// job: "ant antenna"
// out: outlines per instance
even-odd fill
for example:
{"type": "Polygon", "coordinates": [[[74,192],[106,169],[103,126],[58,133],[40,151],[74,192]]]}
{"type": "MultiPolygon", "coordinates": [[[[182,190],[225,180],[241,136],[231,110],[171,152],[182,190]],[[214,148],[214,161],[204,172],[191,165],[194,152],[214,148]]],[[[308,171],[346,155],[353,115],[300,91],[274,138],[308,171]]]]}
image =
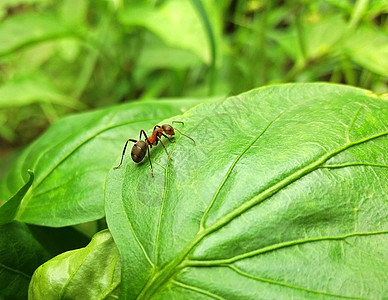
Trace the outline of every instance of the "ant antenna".
{"type": "Polygon", "coordinates": [[[174,121],[176,120],[172,121],[172,124],[177,123],[183,124],[184,126],[184,122],[180,121],[174,121]]]}
{"type": "Polygon", "coordinates": [[[189,136],[181,132],[179,129],[175,128],[174,129],[176,130],[182,135],[188,138],[194,142],[194,144],[196,144],[195,140],[189,136]]]}
{"type": "MultiPolygon", "coordinates": [[[[178,129],[177,128],[173,128],[176,130],[182,135],[188,138],[194,142],[194,144],[196,144],[195,140],[189,136],[183,133],[178,129]]],[[[172,124],[177,123],[183,124],[184,126],[184,122],[180,121],[172,121],[172,124]]]]}

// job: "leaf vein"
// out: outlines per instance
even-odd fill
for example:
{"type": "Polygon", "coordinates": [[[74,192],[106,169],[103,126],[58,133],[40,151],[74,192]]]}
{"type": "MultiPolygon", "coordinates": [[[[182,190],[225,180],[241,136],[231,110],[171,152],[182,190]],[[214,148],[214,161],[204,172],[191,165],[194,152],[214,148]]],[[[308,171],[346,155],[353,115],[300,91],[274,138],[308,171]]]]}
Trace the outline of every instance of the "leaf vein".
{"type": "Polygon", "coordinates": [[[130,217],[127,212],[125,208],[124,204],[121,200],[122,208],[126,216],[126,220],[128,221],[128,224],[132,233],[133,237],[134,237],[136,242],[139,246],[144,254],[144,255],[146,259],[152,268],[154,265],[150,259],[144,247],[138,237],[135,230],[134,229],[130,221],[130,217]]]}
{"type": "Polygon", "coordinates": [[[359,104],[360,106],[357,110],[350,123],[348,127],[347,125],[346,137],[346,141],[349,143],[351,142],[350,138],[350,134],[356,120],[360,112],[363,107],[362,104],[359,104]]]}
{"type": "Polygon", "coordinates": [[[220,184],[217,189],[212,199],[203,214],[200,223],[200,230],[203,230],[205,227],[205,218],[214,204],[221,190],[230,176],[230,175],[237,164],[238,162],[242,157],[252,146],[268,129],[282,114],[281,112],[279,115],[269,122],[265,128],[253,139],[250,142],[236,158],[231,165],[220,184]]]}
{"type": "Polygon", "coordinates": [[[226,298],[224,298],[219,296],[213,293],[200,288],[185,284],[176,280],[172,280],[172,283],[185,289],[186,289],[202,294],[210,297],[215,299],[222,300],[226,298]]]}
{"type": "Polygon", "coordinates": [[[379,167],[388,168],[388,165],[386,164],[375,163],[361,162],[353,162],[349,163],[339,164],[330,165],[332,164],[326,165],[328,164],[324,164],[320,167],[325,168],[341,168],[355,166],[364,166],[379,167]]]}
{"type": "Polygon", "coordinates": [[[0,268],[2,268],[10,272],[18,274],[24,277],[28,280],[32,279],[31,278],[31,276],[23,272],[18,270],[11,267],[9,267],[2,263],[0,263],[0,268]]]}
{"type": "Polygon", "coordinates": [[[251,258],[258,255],[270,252],[281,249],[300,245],[305,244],[318,242],[322,241],[337,240],[342,240],[346,241],[347,238],[361,236],[366,236],[384,234],[388,234],[388,231],[378,231],[374,232],[356,232],[340,236],[331,236],[319,237],[288,241],[265,247],[229,258],[225,259],[213,260],[187,260],[185,265],[190,266],[211,266],[223,264],[230,264],[244,259],[251,258]]]}
{"type": "Polygon", "coordinates": [[[287,283],[274,280],[265,278],[254,276],[245,272],[234,266],[229,265],[225,266],[231,269],[240,275],[253,280],[260,281],[271,284],[273,284],[293,289],[311,293],[322,295],[332,296],[337,297],[349,299],[365,299],[358,297],[341,295],[322,291],[315,290],[299,286],[293,285],[287,283]]]}
{"type": "MultiPolygon", "coordinates": [[[[168,157],[167,160],[166,167],[164,167],[164,174],[165,178],[164,183],[164,188],[163,193],[162,200],[159,217],[157,227],[157,231],[155,241],[155,256],[154,261],[155,259],[155,265],[157,265],[159,238],[163,212],[166,199],[168,183],[168,179],[169,159],[168,157]]],[[[169,154],[170,156],[175,144],[172,144],[172,149],[169,154]]]]}

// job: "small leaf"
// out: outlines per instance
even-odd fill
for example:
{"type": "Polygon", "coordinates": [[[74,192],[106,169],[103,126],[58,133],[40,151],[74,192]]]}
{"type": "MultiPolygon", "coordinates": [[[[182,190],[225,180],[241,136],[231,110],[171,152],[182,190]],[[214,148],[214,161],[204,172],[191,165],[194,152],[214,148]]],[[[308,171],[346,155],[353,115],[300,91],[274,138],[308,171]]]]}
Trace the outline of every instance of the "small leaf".
{"type": "Polygon", "coordinates": [[[139,103],[132,103],[67,117],[57,122],[44,134],[26,149],[15,162],[9,173],[3,177],[0,183],[0,194],[3,199],[11,198],[25,183],[24,175],[29,167],[34,170],[35,179],[28,193],[22,201],[16,220],[32,224],[57,227],[77,224],[95,220],[104,217],[104,183],[107,172],[117,163],[122,151],[123,145],[128,138],[138,138],[141,129],[151,128],[162,119],[176,115],[201,102],[196,100],[164,101],[147,101],[139,103]]]}
{"type": "Polygon", "coordinates": [[[32,275],[35,269],[50,258],[49,254],[44,249],[33,237],[25,224],[15,222],[4,225],[0,225],[0,299],[2,295],[7,299],[27,299],[28,286],[32,275]]]}
{"type": "Polygon", "coordinates": [[[276,41],[288,55],[298,62],[305,60],[317,58],[327,53],[330,53],[330,50],[341,37],[344,33],[346,29],[346,23],[339,17],[333,17],[325,20],[305,22],[303,24],[302,32],[298,33],[296,29],[292,28],[288,31],[285,32],[281,31],[269,33],[270,37],[276,41]],[[301,39],[304,43],[302,46],[300,42],[301,39]],[[302,51],[301,47],[306,47],[302,51]],[[303,51],[305,56],[303,58],[303,51]],[[298,35],[303,35],[299,37],[298,35]]]}
{"type": "Polygon", "coordinates": [[[59,104],[64,106],[75,107],[74,101],[65,96],[52,85],[49,80],[34,73],[35,76],[15,79],[9,81],[0,86],[0,109],[5,108],[25,106],[34,103],[48,103],[59,104]]]}
{"type": "Polygon", "coordinates": [[[388,76],[388,34],[370,27],[363,26],[353,33],[348,39],[345,44],[345,50],[347,55],[349,55],[354,62],[375,73],[384,76],[388,76]]]}
{"type": "Polygon", "coordinates": [[[8,54],[14,51],[31,44],[51,39],[62,37],[67,37],[71,35],[64,25],[57,21],[59,20],[53,16],[38,14],[22,14],[20,15],[16,15],[0,23],[0,40],[5,42],[0,43],[0,56],[8,54]]]}
{"type": "Polygon", "coordinates": [[[149,30],[155,34],[169,46],[187,50],[194,53],[206,63],[210,63],[211,57],[206,34],[202,22],[194,8],[189,1],[182,1],[172,0],[164,3],[157,8],[149,6],[143,6],[131,7],[123,11],[120,17],[120,21],[125,25],[130,26],[141,26],[149,30]]]}
{"type": "Polygon", "coordinates": [[[23,187],[10,199],[6,202],[0,206],[0,225],[2,225],[10,222],[13,221],[16,215],[19,208],[21,202],[23,198],[31,186],[33,182],[34,178],[34,173],[30,170],[28,170],[30,177],[29,179],[23,187]]]}
{"type": "Polygon", "coordinates": [[[38,268],[35,272],[32,278],[29,289],[29,299],[104,299],[113,293],[117,296],[120,282],[120,270],[121,266],[119,253],[111,235],[108,230],[103,230],[95,235],[89,245],[83,248],[66,252],[55,257],[38,268]]]}
{"type": "Polygon", "coordinates": [[[108,174],[106,186],[106,211],[109,228],[120,251],[122,262],[122,299],[197,299],[203,297],[219,299],[266,299],[357,298],[382,299],[388,292],[387,278],[388,270],[388,201],[388,104],[387,100],[365,90],[339,85],[318,83],[314,84],[290,84],[260,88],[226,100],[197,106],[179,118],[186,123],[178,128],[196,140],[196,146],[184,136],[177,134],[175,143],[165,143],[172,160],[168,160],[163,148],[153,152],[154,178],[150,176],[149,165],[139,166],[129,164],[108,174]]]}

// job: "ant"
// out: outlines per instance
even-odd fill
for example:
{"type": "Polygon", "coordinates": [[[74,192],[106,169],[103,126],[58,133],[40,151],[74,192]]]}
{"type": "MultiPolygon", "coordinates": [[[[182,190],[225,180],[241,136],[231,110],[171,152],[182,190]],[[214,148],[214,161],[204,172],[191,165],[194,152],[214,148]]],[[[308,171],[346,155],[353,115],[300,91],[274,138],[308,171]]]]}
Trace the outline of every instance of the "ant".
{"type": "MultiPolygon", "coordinates": [[[[152,146],[155,146],[160,142],[165,150],[167,155],[170,160],[173,160],[168,153],[166,148],[164,144],[161,139],[161,136],[163,136],[169,140],[170,142],[175,143],[175,141],[172,141],[167,135],[171,136],[175,135],[174,129],[171,125],[167,124],[163,124],[162,126],[156,125],[153,130],[151,135],[148,139],[147,135],[143,129],[140,132],[139,140],[132,139],[128,139],[125,144],[122,155],[121,160],[118,166],[114,167],[114,169],[119,168],[122,164],[127,145],[129,141],[133,142],[134,144],[131,151],[131,156],[132,160],[136,163],[140,163],[143,159],[147,150],[148,157],[150,164],[152,177],[153,175],[153,169],[150,157],[150,152],[149,148],[152,148],[152,146]],[[140,140],[144,134],[145,140],[140,140]]],[[[182,135],[190,139],[195,143],[194,139],[183,133],[179,130],[175,129],[177,131],[182,135]]],[[[178,123],[184,124],[182,121],[173,121],[171,124],[178,123]]]]}

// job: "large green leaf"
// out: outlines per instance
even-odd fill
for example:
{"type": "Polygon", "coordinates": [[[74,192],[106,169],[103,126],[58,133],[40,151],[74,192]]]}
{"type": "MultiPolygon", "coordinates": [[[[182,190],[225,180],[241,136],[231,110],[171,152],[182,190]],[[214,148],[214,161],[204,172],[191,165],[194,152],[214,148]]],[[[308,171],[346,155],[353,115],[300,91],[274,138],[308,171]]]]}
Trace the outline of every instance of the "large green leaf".
{"type": "Polygon", "coordinates": [[[17,220],[29,223],[56,227],[76,224],[98,219],[104,217],[104,201],[103,188],[106,175],[120,155],[125,141],[129,138],[138,138],[140,129],[152,128],[159,120],[181,113],[199,102],[198,100],[191,100],[165,101],[153,101],[138,103],[133,103],[68,117],[57,122],[44,134],[26,149],[16,161],[10,172],[1,179],[0,186],[0,199],[3,203],[14,195],[24,184],[27,180],[27,170],[31,169],[35,176],[34,182],[23,199],[16,217],[17,220]]]}
{"type": "Polygon", "coordinates": [[[36,241],[26,225],[18,222],[13,222],[5,225],[0,225],[0,300],[3,295],[7,299],[26,299],[29,284],[34,270],[50,258],[49,253],[44,249],[40,243],[36,241]]]}
{"type": "Polygon", "coordinates": [[[29,289],[29,299],[95,299],[117,299],[119,294],[120,274],[120,266],[121,268],[119,253],[115,244],[109,231],[105,230],[96,234],[93,238],[89,245],[84,248],[66,252],[55,257],[38,268],[35,272],[32,278],[29,289]]]}
{"type": "Polygon", "coordinates": [[[344,86],[318,83],[314,84],[292,84],[266,87],[210,104],[198,105],[180,118],[185,124],[182,131],[196,140],[196,146],[184,136],[177,136],[176,143],[167,145],[172,161],[168,161],[163,148],[153,149],[152,154],[155,177],[151,177],[148,163],[139,166],[127,161],[122,168],[109,172],[106,186],[106,210],[108,224],[122,257],[122,298],[191,299],[213,298],[220,299],[266,299],[293,298],[302,299],[339,297],[379,299],[388,294],[388,237],[388,99],[364,90],[344,86]]]}

